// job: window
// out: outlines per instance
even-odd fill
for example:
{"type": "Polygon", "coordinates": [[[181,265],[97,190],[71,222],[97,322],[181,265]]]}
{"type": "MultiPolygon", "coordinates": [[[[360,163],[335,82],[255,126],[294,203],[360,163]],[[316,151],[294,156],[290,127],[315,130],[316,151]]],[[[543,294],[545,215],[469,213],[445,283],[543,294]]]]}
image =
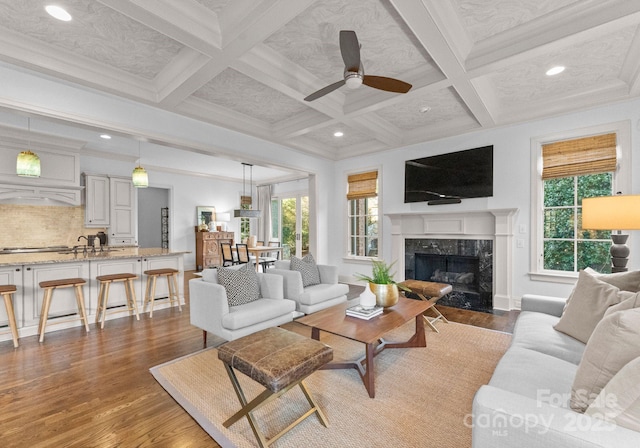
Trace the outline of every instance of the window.
{"type": "Polygon", "coordinates": [[[356,257],[377,257],[379,244],[378,229],[378,197],[377,193],[378,175],[377,171],[357,174],[348,176],[348,191],[347,195],[348,205],[348,255],[356,257]]]}
{"type": "Polygon", "coordinates": [[[532,187],[532,231],[537,240],[532,251],[533,274],[573,278],[579,270],[590,267],[600,272],[610,272],[610,231],[599,231],[583,229],[581,224],[582,198],[608,196],[622,189],[630,190],[628,161],[630,152],[629,131],[628,126],[621,123],[598,127],[591,132],[584,130],[566,135],[532,141],[538,169],[532,187]]]}
{"type": "MultiPolygon", "coordinates": [[[[250,235],[251,231],[250,218],[240,218],[240,241],[242,242],[247,240],[250,235]]],[[[252,196],[241,196],[241,209],[248,210],[252,208],[252,196]]]]}

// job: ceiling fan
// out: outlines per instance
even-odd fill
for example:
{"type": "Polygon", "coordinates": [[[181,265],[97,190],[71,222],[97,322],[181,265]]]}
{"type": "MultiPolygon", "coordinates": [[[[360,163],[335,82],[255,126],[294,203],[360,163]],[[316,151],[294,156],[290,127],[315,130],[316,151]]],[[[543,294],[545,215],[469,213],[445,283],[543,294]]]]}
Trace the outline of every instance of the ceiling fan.
{"type": "Polygon", "coordinates": [[[344,79],[329,85],[311,94],[303,99],[306,101],[312,101],[321,97],[333,91],[346,84],[348,88],[354,89],[359,87],[362,84],[381,90],[397,93],[407,93],[412,87],[412,85],[396,79],[378,76],[365,75],[360,58],[360,46],[355,32],[347,30],[340,30],[340,48],[343,60],[345,64],[344,79]]]}

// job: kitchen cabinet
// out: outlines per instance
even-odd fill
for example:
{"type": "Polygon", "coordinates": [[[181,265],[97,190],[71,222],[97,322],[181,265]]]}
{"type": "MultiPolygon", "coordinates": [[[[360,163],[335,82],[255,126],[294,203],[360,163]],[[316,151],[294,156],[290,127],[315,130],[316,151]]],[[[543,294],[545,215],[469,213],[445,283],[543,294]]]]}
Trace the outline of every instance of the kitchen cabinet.
{"type": "Polygon", "coordinates": [[[110,182],[108,176],[92,175],[85,175],[85,227],[99,227],[101,228],[108,227],[110,223],[110,182]]]}
{"type": "Polygon", "coordinates": [[[109,238],[108,244],[112,246],[133,245],[137,245],[137,210],[135,190],[131,179],[125,178],[110,177],[110,211],[109,238]]]}
{"type": "MultiPolygon", "coordinates": [[[[41,281],[56,280],[66,278],[81,278],[88,279],[89,271],[89,262],[77,262],[73,263],[60,263],[25,266],[23,270],[23,297],[24,305],[23,326],[38,326],[43,297],[43,290],[38,286],[41,281]]],[[[53,324],[56,316],[61,317],[76,314],[78,310],[74,288],[57,288],[54,293],[49,313],[49,321],[53,324]]],[[[87,316],[95,313],[95,304],[92,308],[89,299],[88,282],[83,288],[87,316]]],[[[76,325],[76,322],[68,322],[68,327],[76,325]]]]}
{"type": "Polygon", "coordinates": [[[234,232],[196,232],[196,266],[198,271],[208,267],[218,266],[222,266],[222,251],[219,243],[230,243],[233,247],[233,242],[234,232]]]}
{"type": "MultiPolygon", "coordinates": [[[[15,285],[17,289],[13,296],[13,305],[16,322],[19,329],[23,323],[23,283],[22,266],[10,266],[8,267],[0,267],[0,284],[5,285],[15,285]]],[[[9,321],[8,316],[4,305],[0,305],[0,326],[9,326],[9,321]]]]}

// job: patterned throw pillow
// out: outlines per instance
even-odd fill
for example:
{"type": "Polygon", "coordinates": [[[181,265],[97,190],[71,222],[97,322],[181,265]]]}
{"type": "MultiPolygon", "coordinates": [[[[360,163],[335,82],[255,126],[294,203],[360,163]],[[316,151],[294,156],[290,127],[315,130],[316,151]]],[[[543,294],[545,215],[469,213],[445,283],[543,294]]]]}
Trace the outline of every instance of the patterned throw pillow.
{"type": "Polygon", "coordinates": [[[301,259],[291,255],[290,266],[291,270],[294,270],[300,272],[302,277],[303,287],[319,284],[320,282],[320,275],[315,261],[312,255],[310,253],[301,259]]]}
{"type": "Polygon", "coordinates": [[[239,269],[232,269],[221,267],[218,268],[218,283],[225,288],[229,306],[236,306],[252,302],[260,298],[260,292],[258,276],[254,268],[247,264],[239,269]]]}

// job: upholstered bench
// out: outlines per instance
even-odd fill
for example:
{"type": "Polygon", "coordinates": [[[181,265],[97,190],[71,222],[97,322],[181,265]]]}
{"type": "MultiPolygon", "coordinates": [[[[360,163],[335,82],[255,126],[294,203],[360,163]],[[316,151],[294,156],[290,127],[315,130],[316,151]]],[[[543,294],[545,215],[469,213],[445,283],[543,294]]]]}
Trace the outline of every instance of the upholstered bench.
{"type": "Polygon", "coordinates": [[[266,447],[311,415],[315,413],[322,424],[327,427],[326,418],[307,390],[302,380],[333,359],[333,349],[320,342],[277,327],[271,327],[227,343],[218,348],[218,357],[223,362],[242,407],[239,411],[224,422],[223,426],[227,428],[242,418],[246,416],[261,448],[266,447]],[[311,408],[297,420],[268,441],[258,428],[252,414],[257,408],[285,393],[296,385],[300,386],[311,408]],[[248,403],[235,374],[234,369],[246,375],[267,389],[248,403]]]}
{"type": "Polygon", "coordinates": [[[405,293],[406,297],[411,297],[411,295],[416,295],[419,299],[430,302],[434,304],[430,309],[435,313],[435,317],[424,317],[427,323],[434,332],[439,332],[435,325],[437,321],[441,320],[446,323],[448,323],[448,321],[435,306],[435,303],[441,298],[452,291],[452,285],[445,283],[430,282],[426,281],[409,279],[398,284],[398,285],[409,289],[412,293],[405,293]]]}

